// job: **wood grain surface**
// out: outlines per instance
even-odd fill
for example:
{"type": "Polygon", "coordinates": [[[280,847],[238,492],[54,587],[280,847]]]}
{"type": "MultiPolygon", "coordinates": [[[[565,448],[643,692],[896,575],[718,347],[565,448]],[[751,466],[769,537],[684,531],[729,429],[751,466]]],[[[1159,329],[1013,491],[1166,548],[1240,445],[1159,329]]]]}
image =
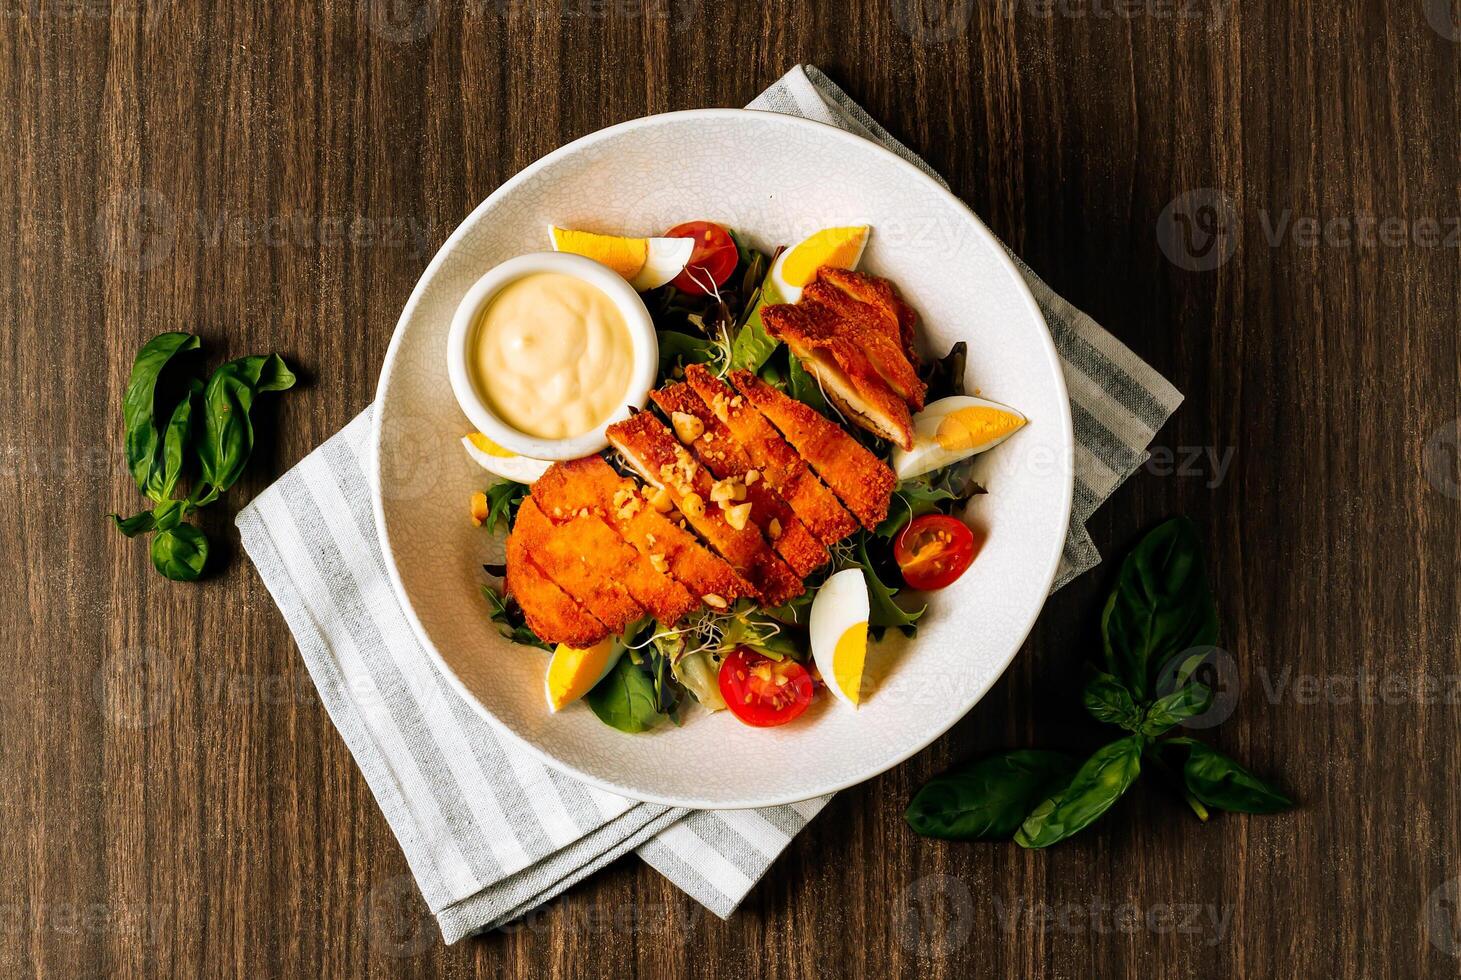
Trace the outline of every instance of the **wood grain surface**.
{"type": "Polygon", "coordinates": [[[1461,969],[1461,575],[1461,478],[1458,311],[1461,300],[1461,19],[1447,0],[774,0],[380,0],[213,4],[172,0],[0,0],[0,450],[0,710],[0,974],[9,977],[613,976],[1452,977],[1461,969]],[[798,61],[818,64],[936,168],[1035,270],[1174,381],[1188,398],[1145,467],[1098,512],[1090,531],[1109,557],[1166,514],[1187,513],[1204,529],[1236,677],[1231,718],[1207,735],[1303,801],[1292,815],[1196,821],[1158,786],[1142,786],[1092,830],[1048,852],[921,841],[900,818],[913,789],[950,763],[996,747],[1088,745],[1102,733],[1080,717],[1077,687],[1111,562],[1054,596],[1014,667],[973,713],[928,751],[832,802],[725,923],[634,859],[622,860],[508,930],[444,948],[366,785],[318,702],[280,615],[235,541],[234,511],[368,404],[398,311],[432,254],[469,210],[516,170],[568,140],[631,117],[681,108],[742,105],[798,61]],[[120,398],[133,352],[156,331],[196,330],[216,357],[276,349],[302,368],[303,386],[279,401],[247,476],[204,521],[226,556],[224,573],[194,586],[166,583],[102,515],[139,504],[121,459],[120,398]]]}

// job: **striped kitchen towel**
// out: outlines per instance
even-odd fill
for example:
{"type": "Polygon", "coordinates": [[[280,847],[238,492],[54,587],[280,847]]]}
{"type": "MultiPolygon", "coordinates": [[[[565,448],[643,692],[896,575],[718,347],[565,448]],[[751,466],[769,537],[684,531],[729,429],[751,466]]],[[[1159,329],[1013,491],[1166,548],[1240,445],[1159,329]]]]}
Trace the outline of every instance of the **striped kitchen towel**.
{"type": "MultiPolygon", "coordinates": [[[[716,914],[727,917],[827,798],[759,810],[691,811],[625,799],[565,777],[485,723],[451,688],[415,636],[393,592],[377,540],[366,474],[370,427],[368,409],[257,497],[237,518],[244,547],[287,621],[323,703],[364,775],[447,942],[511,921],[631,850],[716,914]]],[[[1077,443],[1075,505],[1057,588],[1100,560],[1083,524],[1088,516],[1146,458],[1145,446],[1182,399],[1170,384],[1026,269],[1025,274],[1055,338],[1071,395],[1077,443]]],[[[799,66],[773,85],[751,107],[806,116],[853,130],[928,169],[815,68],[799,66]]]]}

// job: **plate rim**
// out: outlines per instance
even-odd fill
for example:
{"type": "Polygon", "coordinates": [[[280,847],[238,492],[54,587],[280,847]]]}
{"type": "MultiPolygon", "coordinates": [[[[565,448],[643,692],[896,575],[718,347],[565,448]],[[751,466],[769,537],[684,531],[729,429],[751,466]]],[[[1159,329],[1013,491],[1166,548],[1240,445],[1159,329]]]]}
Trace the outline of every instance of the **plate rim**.
{"type": "MultiPolygon", "coordinates": [[[[582,770],[553,756],[514,732],[475,697],[437,649],[425,631],[402,582],[387,531],[379,461],[384,396],[400,352],[407,322],[415,313],[427,284],[481,212],[553,163],[601,140],[672,120],[717,119],[752,116],[799,128],[812,127],[852,145],[851,140],[880,154],[913,179],[923,182],[971,221],[976,233],[993,246],[1019,297],[1043,329],[1038,333],[1057,385],[1060,407],[1059,419],[1065,433],[1062,457],[1066,484],[1061,524],[1068,529],[1074,490],[1074,436],[1068,389],[1049,325],[1012,253],[964,201],[928,172],[877,141],[820,121],[772,111],[736,108],[701,108],[642,116],[590,132],[538,158],[498,186],[460,221],[422,272],[399,315],[381,367],[373,400],[367,472],[377,536],[392,589],[414,634],[454,691],[493,729],[555,770],[609,792],[632,800],[690,809],[752,809],[801,802],[854,787],[894,768],[931,745],[973,710],[1018,656],[1045,606],[1044,599],[1034,608],[1008,656],[948,723],[914,746],[864,775],[814,786],[807,791],[732,802],[646,792],[582,770]]],[[[1062,534],[1042,576],[1047,601],[1063,554],[1065,538],[1062,534]]]]}

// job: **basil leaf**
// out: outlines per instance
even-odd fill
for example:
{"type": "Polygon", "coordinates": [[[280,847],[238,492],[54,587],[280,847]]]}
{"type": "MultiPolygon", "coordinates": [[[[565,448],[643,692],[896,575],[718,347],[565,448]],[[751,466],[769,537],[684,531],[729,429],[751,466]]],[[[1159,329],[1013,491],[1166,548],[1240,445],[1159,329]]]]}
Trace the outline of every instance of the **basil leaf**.
{"type": "Polygon", "coordinates": [[[1077,768],[1076,760],[1065,753],[1034,750],[1017,750],[990,757],[950,771],[932,779],[915,794],[904,816],[911,828],[921,836],[955,840],[1005,839],[1015,832],[1034,806],[1068,781],[1077,768]]]}
{"type": "Polygon", "coordinates": [[[1092,669],[1090,677],[1083,691],[1082,700],[1089,713],[1099,721],[1118,726],[1133,732],[1138,731],[1143,719],[1143,713],[1124,684],[1111,674],[1092,669]]]}
{"type": "Polygon", "coordinates": [[[911,636],[916,630],[916,623],[926,610],[926,605],[915,612],[905,611],[892,600],[897,591],[885,585],[874,569],[867,553],[865,538],[860,538],[858,544],[859,561],[868,587],[870,606],[869,626],[876,628],[898,627],[911,636]]]}
{"type": "Polygon", "coordinates": [[[204,390],[204,385],[200,379],[190,378],[187,390],[175,408],[164,434],[162,458],[162,468],[159,491],[162,497],[169,497],[175,488],[185,464],[185,454],[190,446],[192,431],[192,414],[196,403],[204,390]]]}
{"type": "Polygon", "coordinates": [[[1185,720],[1196,716],[1207,710],[1212,701],[1212,691],[1207,685],[1196,681],[1156,700],[1149,705],[1139,727],[1140,733],[1154,737],[1160,735],[1185,720]]]}
{"type": "Polygon", "coordinates": [[[1151,672],[1188,649],[1216,644],[1218,625],[1216,608],[1203,568],[1201,548],[1194,525],[1185,518],[1176,518],[1163,523],[1146,535],[1124,561],[1103,613],[1101,624],[1106,670],[1121,679],[1139,702],[1148,696],[1151,672]]]}
{"type": "Polygon", "coordinates": [[[200,576],[206,563],[208,552],[208,541],[202,531],[190,524],[179,524],[171,529],[159,532],[153,539],[151,545],[151,556],[154,567],[164,576],[175,581],[194,581],[200,576]]]}
{"type": "Polygon", "coordinates": [[[583,699],[603,723],[624,732],[635,734],[652,730],[668,717],[658,710],[658,694],[654,679],[627,656],[621,656],[617,664],[583,699]]]}
{"type": "Polygon", "coordinates": [[[170,531],[180,524],[187,511],[186,502],[179,500],[163,500],[152,511],[154,529],[160,532],[170,531]]]}
{"type": "MultiPolygon", "coordinates": [[[[195,501],[200,504],[209,503],[237,481],[253,449],[254,435],[250,414],[254,400],[260,393],[286,390],[294,385],[296,378],[277,354],[254,355],[231,361],[219,367],[209,379],[202,396],[204,413],[201,431],[195,441],[200,470],[200,483],[210,489],[195,501]]],[[[202,486],[194,489],[195,496],[201,494],[202,486]]]]}
{"type": "Polygon", "coordinates": [[[1021,847],[1032,848],[1047,847],[1076,834],[1098,818],[1119,799],[1139,775],[1143,738],[1133,735],[1109,744],[1095,752],[1081,767],[1064,787],[1036,807],[1024,821],[1014,839],[1021,847]]]}
{"type": "Polygon", "coordinates": [[[152,531],[156,527],[154,515],[151,511],[144,511],[125,519],[114,513],[109,516],[119,530],[128,538],[152,531]]]}
{"type": "Polygon", "coordinates": [[[788,391],[791,396],[806,404],[825,416],[830,416],[830,409],[817,380],[802,364],[799,358],[794,355],[789,355],[788,391]]]}
{"type": "Polygon", "coordinates": [[[1171,740],[1162,744],[1185,746],[1189,752],[1184,768],[1184,779],[1189,791],[1206,805],[1222,810],[1255,814],[1267,814],[1291,809],[1294,804],[1288,797],[1226,756],[1198,741],[1184,738],[1171,740]]]}
{"type": "Polygon", "coordinates": [[[155,413],[158,381],[165,366],[178,354],[197,349],[201,342],[196,336],[183,332],[159,334],[144,345],[135,358],[123,401],[124,426],[126,430],[125,449],[129,469],[139,489],[155,501],[167,496],[161,489],[162,474],[156,458],[160,438],[155,421],[155,413]]]}

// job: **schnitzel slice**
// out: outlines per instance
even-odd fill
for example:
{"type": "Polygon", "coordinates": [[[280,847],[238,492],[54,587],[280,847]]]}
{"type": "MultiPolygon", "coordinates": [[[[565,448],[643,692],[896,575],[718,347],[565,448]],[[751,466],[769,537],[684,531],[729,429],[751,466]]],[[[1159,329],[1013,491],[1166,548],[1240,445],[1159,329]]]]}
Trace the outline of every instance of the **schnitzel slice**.
{"type": "Polygon", "coordinates": [[[832,545],[857,529],[857,521],[842,505],[832,491],[813,474],[804,461],[767,419],[746,400],[700,365],[691,365],[685,371],[687,381],[713,413],[729,430],[768,483],[787,503],[823,545],[832,545]]]}
{"type": "Polygon", "coordinates": [[[621,476],[600,456],[592,456],[556,464],[533,484],[532,496],[553,520],[585,510],[598,514],[657,569],[663,563],[669,574],[682,583],[693,597],[716,596],[729,602],[754,595],[754,589],[729,565],[646,500],[645,491],[629,478],[621,476]]]}
{"type": "Polygon", "coordinates": [[[607,431],[611,444],[621,451],[627,460],[649,483],[667,490],[675,506],[701,536],[753,585],[765,605],[779,605],[804,591],[803,581],[770,549],[758,528],[749,523],[740,528],[733,527],[711,499],[712,480],[708,472],[680,445],[665,424],[650,412],[641,411],[629,419],[611,425],[607,431]]]}
{"type": "Polygon", "coordinates": [[[578,649],[587,648],[608,636],[611,630],[581,607],[534,564],[520,538],[509,536],[507,545],[506,588],[521,607],[528,625],[539,638],[549,643],[563,643],[578,649]]]}
{"type": "Polygon", "coordinates": [[[808,406],[767,385],[748,371],[735,371],[730,374],[732,384],[777,428],[867,529],[874,529],[886,516],[895,482],[894,472],[842,429],[808,406]]]}
{"type": "Polygon", "coordinates": [[[728,489],[740,488],[746,501],[751,504],[750,519],[758,526],[780,556],[803,578],[830,559],[830,555],[789,506],[761,475],[735,437],[688,384],[680,383],[668,386],[652,393],[653,400],[672,421],[672,427],[683,444],[721,481],[729,481],[728,489]]]}

